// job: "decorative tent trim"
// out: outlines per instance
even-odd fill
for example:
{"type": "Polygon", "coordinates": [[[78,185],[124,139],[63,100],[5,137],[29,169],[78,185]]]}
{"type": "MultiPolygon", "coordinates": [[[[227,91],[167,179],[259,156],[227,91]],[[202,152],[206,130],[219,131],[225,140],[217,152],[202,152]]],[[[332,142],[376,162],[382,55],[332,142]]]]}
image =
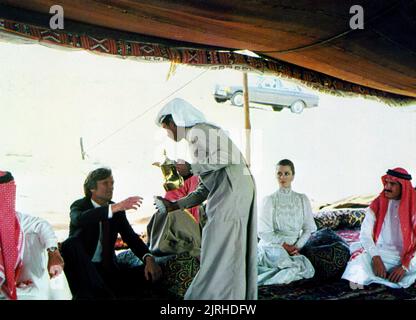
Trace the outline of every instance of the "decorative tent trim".
{"type": "Polygon", "coordinates": [[[262,57],[256,58],[236,53],[230,50],[206,49],[175,47],[155,43],[141,42],[128,39],[130,37],[120,38],[104,37],[89,33],[71,32],[66,30],[62,31],[57,31],[27,23],[22,23],[6,19],[0,17],[0,30],[21,37],[43,44],[74,49],[81,49],[100,54],[110,55],[122,58],[136,58],[154,61],[166,61],[219,70],[229,68],[240,70],[272,74],[296,80],[307,86],[320,91],[341,96],[362,96],[375,98],[391,105],[407,105],[416,101],[408,97],[397,95],[355,84],[285,62],[262,57]]]}

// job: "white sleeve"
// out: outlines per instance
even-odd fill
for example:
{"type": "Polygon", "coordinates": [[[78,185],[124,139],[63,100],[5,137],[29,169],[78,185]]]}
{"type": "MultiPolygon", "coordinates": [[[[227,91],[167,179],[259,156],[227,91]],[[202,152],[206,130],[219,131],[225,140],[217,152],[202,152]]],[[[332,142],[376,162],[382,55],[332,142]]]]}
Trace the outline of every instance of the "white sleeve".
{"type": "Polygon", "coordinates": [[[45,220],[41,218],[21,213],[18,213],[18,215],[22,229],[25,234],[33,233],[37,235],[42,246],[46,249],[52,247],[57,247],[58,240],[56,236],[50,223],[45,220]]]}
{"type": "Polygon", "coordinates": [[[304,211],[303,212],[303,217],[302,234],[301,236],[296,243],[296,247],[300,249],[304,246],[310,237],[312,233],[316,231],[317,229],[313,215],[312,208],[309,200],[306,195],[302,195],[302,199],[304,211]]]}
{"type": "Polygon", "coordinates": [[[274,228],[273,224],[274,218],[273,197],[268,195],[263,201],[261,211],[260,209],[258,224],[258,235],[261,240],[267,244],[277,244],[282,245],[285,241],[284,237],[279,235],[274,228]]]}
{"type": "Polygon", "coordinates": [[[372,257],[379,255],[379,253],[373,239],[373,232],[375,221],[375,215],[371,208],[368,208],[365,217],[361,226],[360,237],[360,241],[363,247],[370,255],[372,257]]]}
{"type": "Polygon", "coordinates": [[[111,219],[113,217],[112,206],[113,205],[109,205],[108,208],[108,219],[111,219]]]}

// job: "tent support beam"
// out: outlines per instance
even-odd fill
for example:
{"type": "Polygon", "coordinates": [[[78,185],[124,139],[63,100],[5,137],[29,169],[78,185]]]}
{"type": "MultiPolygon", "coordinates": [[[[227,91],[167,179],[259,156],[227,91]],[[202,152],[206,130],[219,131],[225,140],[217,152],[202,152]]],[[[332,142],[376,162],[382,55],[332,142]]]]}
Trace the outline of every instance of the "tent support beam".
{"type": "Polygon", "coordinates": [[[245,128],[245,156],[247,163],[247,164],[250,168],[251,165],[251,125],[250,121],[249,100],[248,83],[248,79],[247,72],[243,72],[243,88],[244,106],[245,128]]]}

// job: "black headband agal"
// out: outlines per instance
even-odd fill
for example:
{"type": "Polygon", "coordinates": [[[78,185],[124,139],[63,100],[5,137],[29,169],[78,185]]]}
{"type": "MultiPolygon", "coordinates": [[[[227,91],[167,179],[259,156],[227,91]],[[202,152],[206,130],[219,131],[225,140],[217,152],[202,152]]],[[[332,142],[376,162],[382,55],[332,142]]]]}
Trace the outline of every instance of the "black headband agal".
{"type": "Polygon", "coordinates": [[[396,171],[388,169],[387,174],[401,179],[407,180],[411,180],[412,178],[410,174],[406,174],[396,171]]]}
{"type": "Polygon", "coordinates": [[[0,177],[0,184],[7,183],[14,180],[14,179],[11,173],[7,171],[5,175],[0,177]]]}

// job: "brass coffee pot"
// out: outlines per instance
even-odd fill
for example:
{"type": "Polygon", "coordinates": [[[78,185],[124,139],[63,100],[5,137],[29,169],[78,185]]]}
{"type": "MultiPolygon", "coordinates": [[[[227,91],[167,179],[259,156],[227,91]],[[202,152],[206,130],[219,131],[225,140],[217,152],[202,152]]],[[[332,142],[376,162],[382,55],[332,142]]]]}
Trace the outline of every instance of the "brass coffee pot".
{"type": "Polygon", "coordinates": [[[153,163],[153,165],[160,167],[165,181],[165,183],[163,184],[165,191],[169,191],[174,190],[181,188],[184,184],[184,180],[182,176],[178,173],[175,165],[176,163],[175,161],[168,158],[166,152],[166,150],[164,150],[164,155],[165,159],[163,163],[161,164],[158,162],[153,163]]]}

